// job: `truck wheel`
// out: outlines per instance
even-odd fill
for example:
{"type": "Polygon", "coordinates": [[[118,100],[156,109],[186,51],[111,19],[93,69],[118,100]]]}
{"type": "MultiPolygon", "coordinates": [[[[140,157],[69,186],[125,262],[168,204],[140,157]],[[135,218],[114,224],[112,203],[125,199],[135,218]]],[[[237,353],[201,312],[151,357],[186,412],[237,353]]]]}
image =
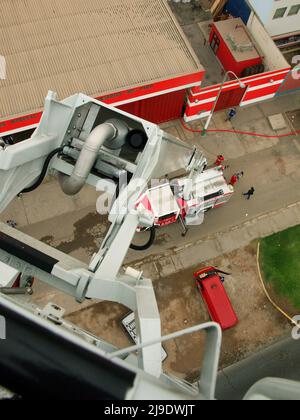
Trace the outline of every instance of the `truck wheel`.
{"type": "Polygon", "coordinates": [[[153,244],[155,240],[156,234],[155,227],[153,226],[150,230],[150,237],[147,243],[146,244],[141,246],[132,244],[131,243],[130,248],[136,251],[144,251],[150,248],[153,244]]]}

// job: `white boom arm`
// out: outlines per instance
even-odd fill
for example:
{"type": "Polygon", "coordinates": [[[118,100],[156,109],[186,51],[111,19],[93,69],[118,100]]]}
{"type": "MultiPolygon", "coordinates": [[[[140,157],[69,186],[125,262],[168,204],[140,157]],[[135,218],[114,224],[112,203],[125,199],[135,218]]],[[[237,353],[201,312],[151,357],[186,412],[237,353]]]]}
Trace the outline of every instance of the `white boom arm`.
{"type": "MultiPolygon", "coordinates": [[[[82,94],[75,95],[61,102],[57,101],[56,93],[49,92],[41,122],[31,138],[20,143],[8,146],[0,145],[0,211],[1,213],[18,194],[36,189],[50,170],[58,175],[63,191],[68,195],[76,194],[87,183],[95,186],[107,183],[107,177],[116,182],[127,174],[132,180],[119,195],[109,215],[111,227],[100,249],[93,258],[89,267],[76,260],[24,235],[5,225],[0,225],[0,260],[27,276],[32,275],[73,296],[81,303],[86,297],[119,302],[136,312],[138,324],[143,330],[142,337],[151,340],[161,337],[160,317],[151,281],[143,277],[142,273],[124,272],[122,265],[135,233],[137,226],[151,226],[152,221],[136,211],[135,204],[140,194],[147,186],[151,179],[158,179],[167,174],[180,170],[188,171],[194,164],[194,149],[160,130],[157,126],[106,105],[82,94]],[[138,145],[131,146],[129,139],[133,134],[138,145]]],[[[157,344],[143,350],[143,368],[155,376],[161,375],[161,347],[157,344]]],[[[201,162],[205,160],[201,154],[201,162]]]]}

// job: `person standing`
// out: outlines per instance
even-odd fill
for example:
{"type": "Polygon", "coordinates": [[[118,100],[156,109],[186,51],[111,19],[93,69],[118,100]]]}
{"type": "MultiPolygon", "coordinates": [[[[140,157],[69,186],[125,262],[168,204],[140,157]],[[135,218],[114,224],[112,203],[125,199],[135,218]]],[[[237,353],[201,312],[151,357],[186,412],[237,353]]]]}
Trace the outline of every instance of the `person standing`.
{"type": "Polygon", "coordinates": [[[241,171],[236,174],[236,176],[238,177],[238,181],[239,180],[244,177],[244,171],[241,171]]]}
{"type": "Polygon", "coordinates": [[[250,200],[250,198],[254,195],[255,191],[254,187],[252,187],[248,192],[243,194],[246,198],[247,197],[248,200],[250,200]]]}
{"type": "Polygon", "coordinates": [[[239,180],[239,178],[237,174],[234,174],[231,178],[230,183],[228,183],[232,186],[236,186],[235,185],[239,180]]]}
{"type": "Polygon", "coordinates": [[[220,166],[224,164],[225,160],[224,156],[223,155],[219,155],[216,160],[215,162],[215,166],[220,166]]]}
{"type": "Polygon", "coordinates": [[[228,122],[226,121],[231,121],[236,115],[237,113],[236,108],[231,108],[233,109],[229,109],[231,110],[229,111],[227,119],[224,121],[228,122]]]}

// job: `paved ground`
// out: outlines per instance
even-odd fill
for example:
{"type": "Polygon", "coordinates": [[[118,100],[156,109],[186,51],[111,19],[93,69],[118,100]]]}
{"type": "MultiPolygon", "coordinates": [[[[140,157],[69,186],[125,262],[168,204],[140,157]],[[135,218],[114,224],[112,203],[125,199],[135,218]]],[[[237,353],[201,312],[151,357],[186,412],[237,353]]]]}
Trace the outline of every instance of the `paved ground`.
{"type": "Polygon", "coordinates": [[[206,22],[186,24],[182,26],[183,30],[194,50],[200,62],[205,69],[205,75],[204,79],[202,83],[202,87],[211,86],[218,83],[222,82],[224,78],[224,71],[220,63],[210,47],[208,40],[209,40],[209,36],[207,33],[208,26],[211,21],[206,22]]]}
{"type": "MultiPolygon", "coordinates": [[[[220,367],[226,367],[241,360],[256,350],[269,345],[290,332],[290,326],[282,316],[277,313],[269,303],[261,287],[257,273],[256,262],[256,244],[231,252],[214,259],[184,270],[175,272],[167,276],[160,276],[153,281],[161,317],[163,335],[209,321],[209,315],[193,280],[193,273],[201,266],[217,266],[226,271],[233,274],[226,279],[225,286],[232,302],[239,319],[238,327],[224,333],[220,367]]],[[[121,319],[128,313],[128,309],[118,305],[106,302],[102,302],[68,315],[69,320],[98,335],[107,341],[119,347],[127,347],[130,342],[120,324],[121,319]]],[[[168,342],[164,346],[169,356],[164,364],[164,371],[193,382],[198,379],[203,354],[204,340],[204,335],[200,333],[179,338],[168,342]]],[[[283,307],[294,316],[296,312],[290,307],[283,307]]]]}
{"type": "Polygon", "coordinates": [[[275,344],[264,350],[241,362],[220,372],[218,379],[216,397],[220,400],[241,400],[252,386],[260,380],[268,377],[285,379],[289,380],[300,381],[300,351],[299,353],[300,342],[289,338],[275,344]]]}

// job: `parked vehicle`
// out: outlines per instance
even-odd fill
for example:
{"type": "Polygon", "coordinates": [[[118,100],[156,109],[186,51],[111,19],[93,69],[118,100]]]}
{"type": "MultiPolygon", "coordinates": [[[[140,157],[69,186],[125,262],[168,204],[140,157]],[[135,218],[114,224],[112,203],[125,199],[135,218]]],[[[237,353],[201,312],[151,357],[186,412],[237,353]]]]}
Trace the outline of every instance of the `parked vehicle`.
{"type": "Polygon", "coordinates": [[[219,323],[222,329],[225,330],[232,328],[237,325],[239,321],[223,284],[225,280],[224,275],[228,275],[230,274],[221,271],[214,267],[207,267],[194,274],[198,288],[208,309],[211,319],[215,322],[219,323]]]}

